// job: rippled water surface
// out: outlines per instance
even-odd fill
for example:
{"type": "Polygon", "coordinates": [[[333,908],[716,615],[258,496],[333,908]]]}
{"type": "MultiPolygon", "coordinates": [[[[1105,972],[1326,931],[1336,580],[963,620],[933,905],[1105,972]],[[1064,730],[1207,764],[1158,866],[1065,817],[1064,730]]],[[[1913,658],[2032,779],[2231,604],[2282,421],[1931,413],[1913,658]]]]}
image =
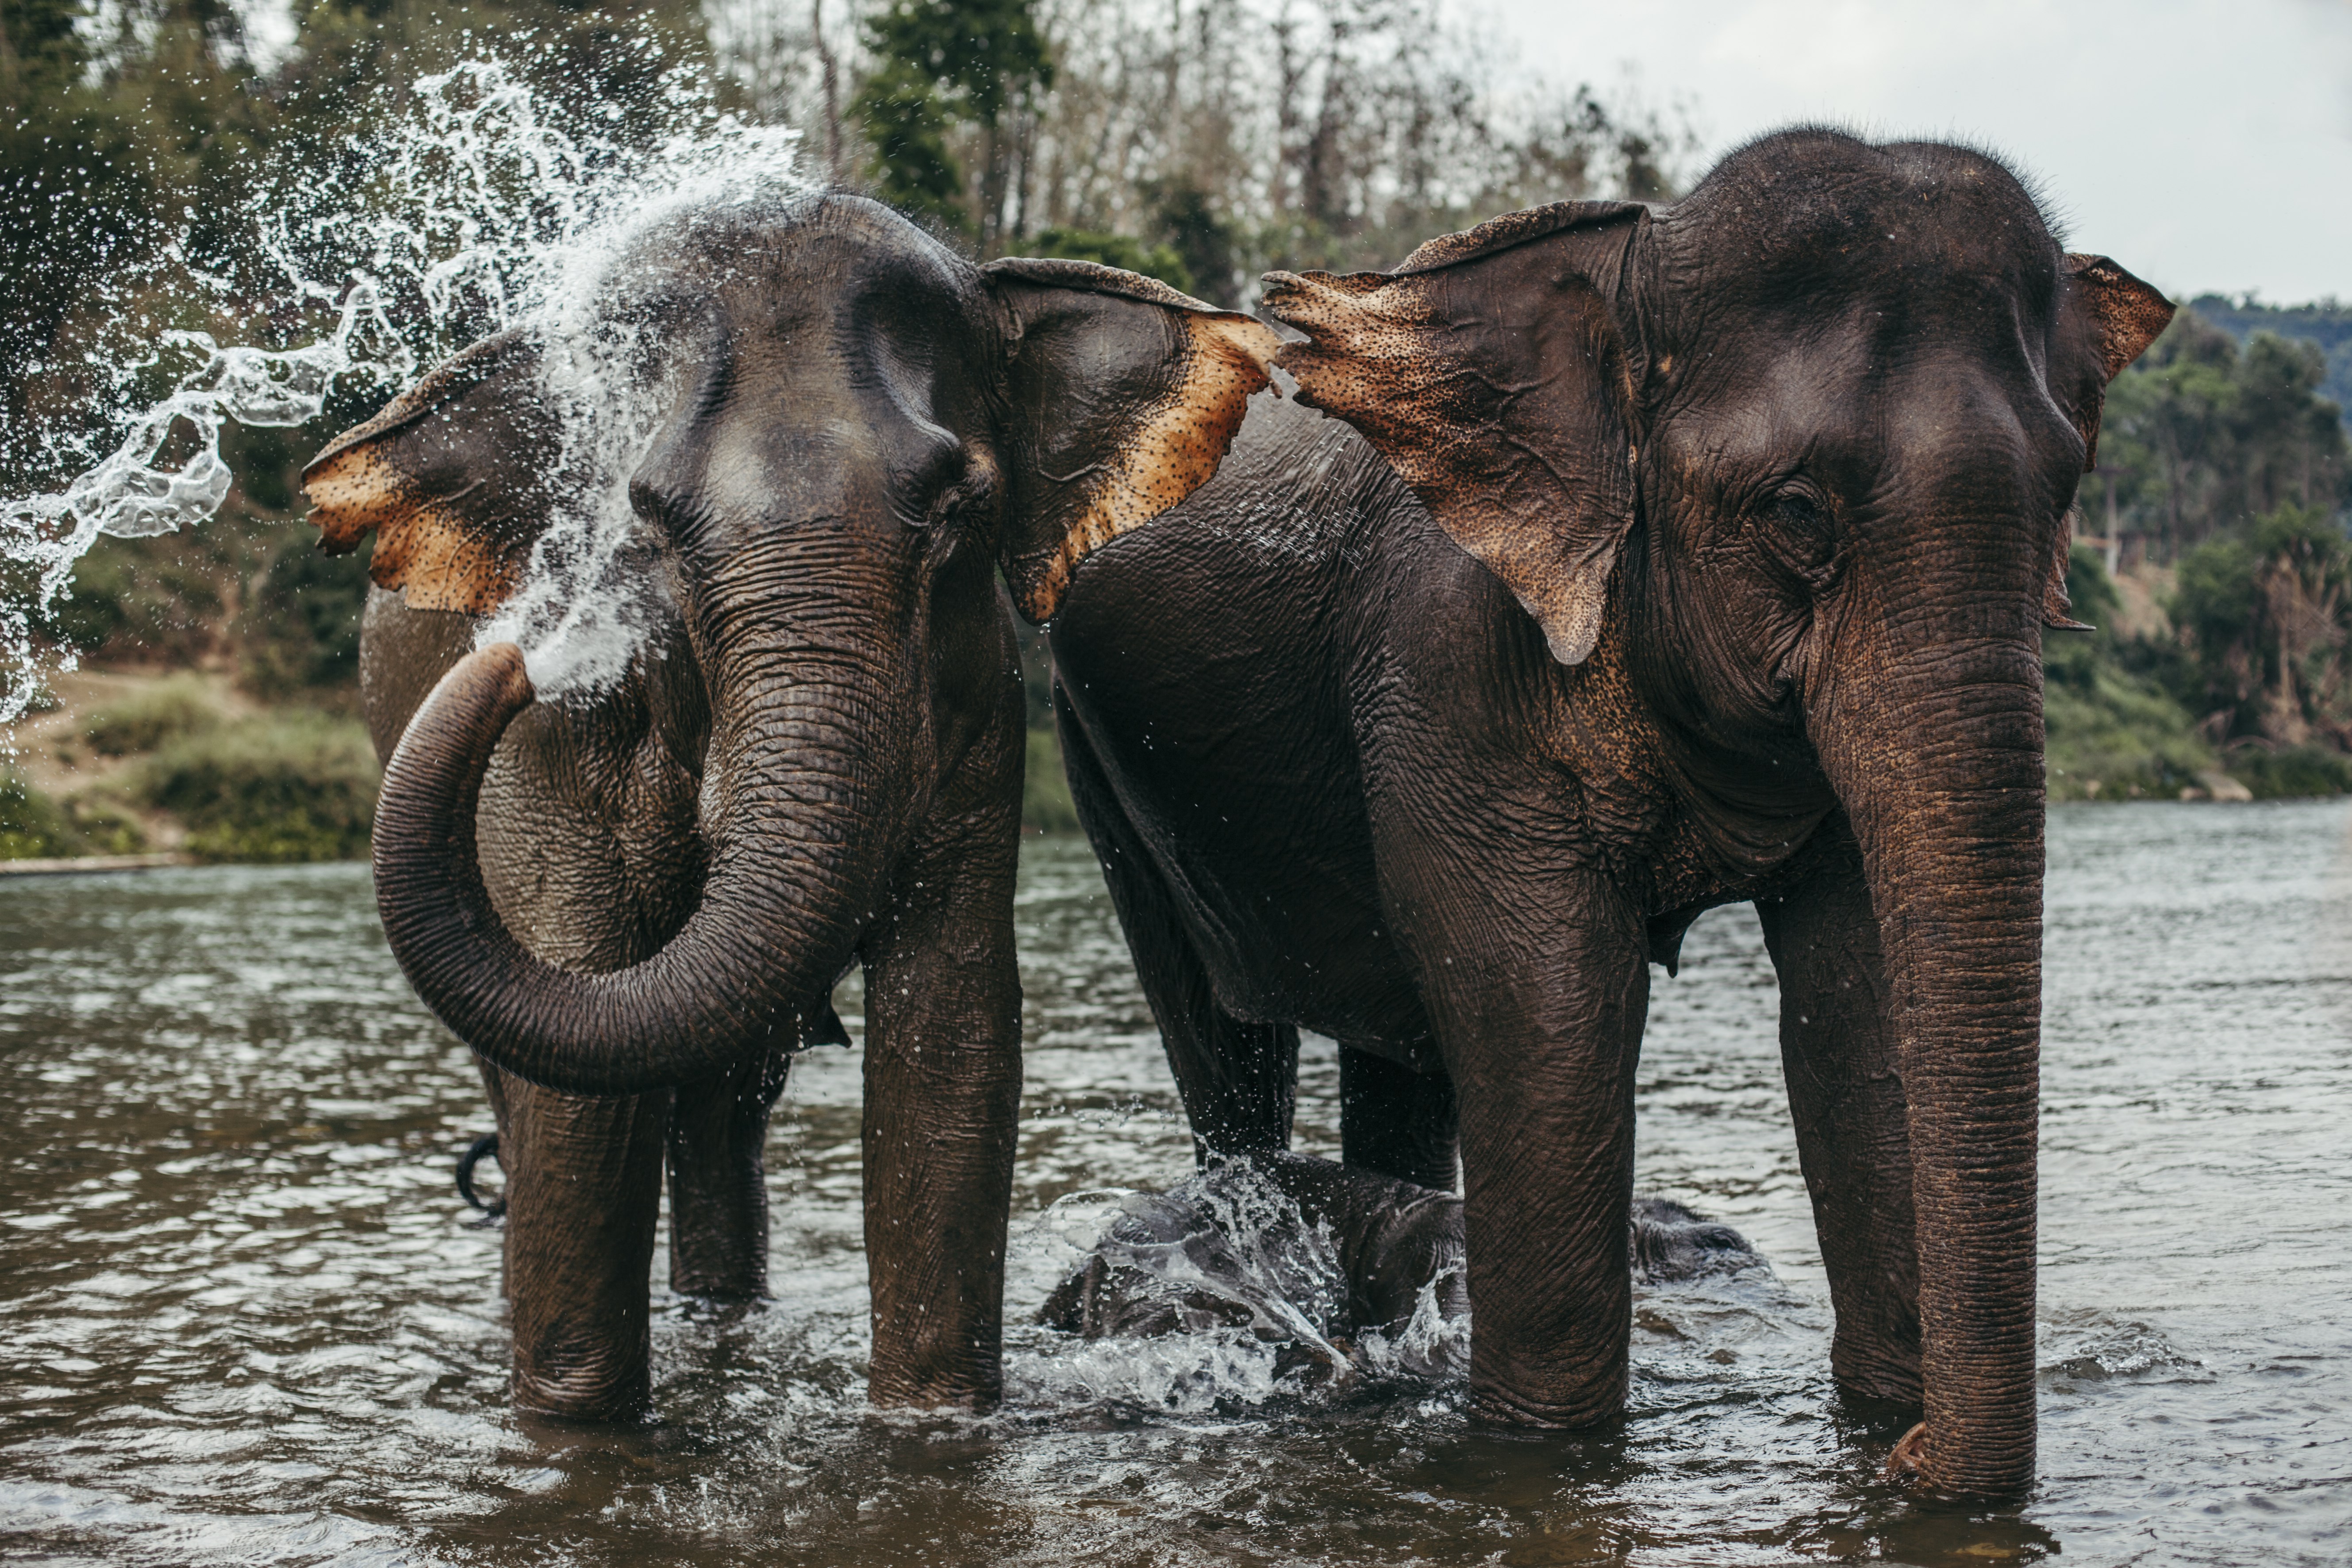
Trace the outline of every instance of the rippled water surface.
{"type": "MultiPolygon", "coordinates": [[[[622,1433],[538,1426],[508,1412],[496,1233],[471,1227],[447,1181],[451,1154],[489,1123],[467,1054],[416,1005],[383,947],[362,867],[196,870],[0,882],[0,1548],[15,1560],[182,1563],[1779,1563],[1808,1561],[2345,1563],[2352,1553],[2352,895],[2344,805],[2062,808],[2053,813],[2043,1139],[2042,1487],[2022,1512],[1975,1514],[1916,1504],[1874,1479],[1892,1434],[1845,1418],[1827,1380],[1827,1302],[1780,1086],[1770,972],[1748,910],[1717,910],[1692,931],[1680,979],[1658,977],[1643,1075],[1639,1184],[1742,1227],[1777,1271],[1641,1292],[1633,1415],[1617,1436],[1514,1441],[1468,1428],[1458,1385],[1393,1384],[1314,1394],[1274,1376],[1270,1352],[1234,1337],[1078,1344],[1026,1323],[1109,1188],[1166,1185],[1191,1164],[1169,1079],[1090,856],[1079,840],[1030,841],[1020,903],[1029,1030],[1005,1409],[981,1421],[882,1415],[866,1408],[856,1054],[824,1051],[795,1067],[772,1141],[776,1301],[753,1311],[719,1312],[656,1290],[656,1419],[622,1433]]],[[[1329,1044],[1309,1042],[1297,1143],[1336,1152],[1336,1068],[1329,1044]]]]}

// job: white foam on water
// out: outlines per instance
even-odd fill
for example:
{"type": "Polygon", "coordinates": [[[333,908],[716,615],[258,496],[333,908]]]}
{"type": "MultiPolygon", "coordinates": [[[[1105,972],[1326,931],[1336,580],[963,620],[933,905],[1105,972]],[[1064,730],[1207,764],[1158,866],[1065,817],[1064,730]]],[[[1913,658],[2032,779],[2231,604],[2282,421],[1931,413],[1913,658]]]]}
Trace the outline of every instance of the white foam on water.
{"type": "Polygon", "coordinates": [[[637,642],[637,616],[613,567],[630,528],[627,478],[658,427],[675,376],[606,307],[635,243],[687,208],[776,200],[814,189],[796,169],[799,134],[789,127],[751,124],[719,111],[706,76],[683,67],[667,73],[650,106],[657,133],[624,139],[616,105],[568,112],[537,96],[510,60],[486,54],[413,84],[404,111],[347,145],[288,153],[334,168],[280,168],[257,180],[243,221],[245,275],[231,280],[189,267],[174,247],[136,278],[101,284],[101,298],[122,305],[116,345],[78,370],[95,378],[113,413],[97,443],[85,429],[41,431],[28,447],[63,468],[86,450],[89,460],[58,489],[0,501],[0,559],[16,567],[0,586],[0,727],[18,720],[50,670],[74,668],[72,650],[46,645],[38,631],[97,539],[164,533],[208,520],[225,501],[234,479],[219,450],[223,423],[295,426],[318,417],[339,385],[354,375],[390,393],[480,334],[519,327],[540,340],[543,398],[559,414],[563,440],[549,491],[562,498],[514,597],[483,626],[483,639],[520,642],[535,683],[551,695],[600,683],[624,671],[637,642]],[[208,331],[167,328],[140,339],[133,306],[158,284],[224,318],[300,320],[319,335],[295,347],[221,346],[208,331]],[[161,366],[193,355],[199,362],[161,397],[140,395],[161,366]]]}
{"type": "Polygon", "coordinates": [[[1117,1189],[1083,1192],[1061,1198],[1015,1237],[1011,1270],[1028,1287],[1065,1277],[1092,1256],[1121,1271],[1120,1294],[1170,1302],[1181,1331],[1087,1338],[1047,1331],[1007,1354],[1007,1389],[1016,1405],[1049,1407],[1097,1404],[1194,1415],[1286,1396],[1342,1394],[1364,1379],[1454,1383],[1466,1374],[1470,1326],[1467,1315],[1448,1318],[1440,1302],[1444,1273],[1423,1284],[1413,1315],[1389,1335],[1373,1330],[1349,1336],[1343,1322],[1348,1287],[1335,1237],[1326,1221],[1307,1222],[1296,1201],[1244,1157],[1163,1194],[1117,1189]]]}

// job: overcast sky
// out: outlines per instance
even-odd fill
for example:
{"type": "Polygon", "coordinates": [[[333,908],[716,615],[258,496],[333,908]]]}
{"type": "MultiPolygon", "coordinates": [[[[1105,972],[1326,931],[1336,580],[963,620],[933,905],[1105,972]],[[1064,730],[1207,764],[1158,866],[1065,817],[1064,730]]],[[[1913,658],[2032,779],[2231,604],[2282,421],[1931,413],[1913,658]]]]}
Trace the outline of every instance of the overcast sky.
{"type": "Polygon", "coordinates": [[[2352,294],[2352,0],[1485,0],[1485,8],[1525,44],[1528,65],[1554,80],[1617,87],[1630,63],[1647,100],[1689,100],[1707,160],[1752,134],[1800,118],[1848,122],[1875,136],[1963,136],[1987,144],[2041,178],[2078,249],[2103,251],[2171,293],[2256,291],[2273,303],[2352,294]]]}

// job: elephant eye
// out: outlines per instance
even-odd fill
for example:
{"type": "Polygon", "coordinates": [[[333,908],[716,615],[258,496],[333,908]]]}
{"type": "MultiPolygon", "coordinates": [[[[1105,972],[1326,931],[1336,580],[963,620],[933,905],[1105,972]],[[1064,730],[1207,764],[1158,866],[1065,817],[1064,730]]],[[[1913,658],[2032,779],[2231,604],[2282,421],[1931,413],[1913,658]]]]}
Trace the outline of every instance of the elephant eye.
{"type": "Polygon", "coordinates": [[[1782,531],[1794,535],[1818,537],[1827,534],[1829,528],[1828,514],[1816,498],[1805,489],[1792,488],[1780,490],[1770,497],[1760,510],[1767,518],[1782,531]]]}

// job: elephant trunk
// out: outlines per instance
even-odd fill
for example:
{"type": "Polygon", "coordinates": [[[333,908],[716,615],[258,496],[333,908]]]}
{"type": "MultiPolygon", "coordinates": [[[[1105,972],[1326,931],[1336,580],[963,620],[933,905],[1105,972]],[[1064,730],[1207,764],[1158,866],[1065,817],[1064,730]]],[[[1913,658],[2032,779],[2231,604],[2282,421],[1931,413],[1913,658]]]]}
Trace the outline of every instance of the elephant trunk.
{"type": "Polygon", "coordinates": [[[2030,1486],[2035,1467],[2035,1248],[2044,805],[2040,660],[2030,641],[2006,637],[1914,650],[1846,703],[1821,752],[1858,835],[1891,981],[1893,1025],[1908,1113],[1918,1258],[1924,1430],[1917,1466],[1929,1485],[1958,1495],[2011,1496],[2030,1486]]]}
{"type": "Polygon", "coordinates": [[[720,805],[709,832],[712,856],[699,906],[664,948],[634,966],[594,974],[561,970],[532,954],[509,931],[490,903],[477,857],[475,817],[482,780],[502,731],[535,699],[520,648],[502,643],[474,652],[449,671],[415,714],[387,768],[373,833],[373,874],[387,941],[404,971],[430,1009],[488,1061],[526,1079],[571,1094],[619,1095],[719,1075],[800,1025],[801,1015],[816,1010],[853,948],[864,896],[877,885],[883,852],[866,826],[878,816],[865,781],[875,776],[867,736],[851,733],[854,714],[875,720],[872,704],[852,700],[837,660],[796,672],[772,655],[735,688],[761,693],[713,734],[711,756],[720,805]]]}

